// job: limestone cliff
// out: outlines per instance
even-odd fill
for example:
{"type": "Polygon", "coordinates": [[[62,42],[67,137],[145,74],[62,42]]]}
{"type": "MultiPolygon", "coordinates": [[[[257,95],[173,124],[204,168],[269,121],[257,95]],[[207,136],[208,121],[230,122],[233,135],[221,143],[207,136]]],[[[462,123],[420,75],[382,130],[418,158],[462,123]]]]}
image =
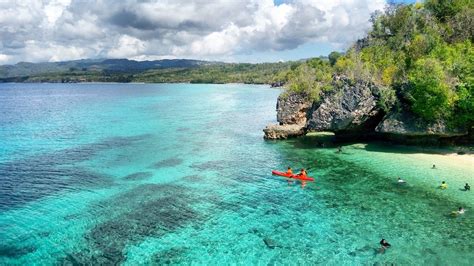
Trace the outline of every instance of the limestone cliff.
{"type": "Polygon", "coordinates": [[[380,97],[380,88],[373,83],[361,81],[353,81],[343,76],[333,76],[333,90],[323,93],[318,101],[311,101],[304,95],[285,92],[278,98],[276,110],[278,125],[269,125],[264,130],[266,139],[282,139],[304,135],[308,132],[315,131],[329,131],[341,136],[365,137],[372,136],[383,138],[389,138],[396,136],[397,140],[407,137],[412,138],[419,138],[428,137],[432,139],[460,137],[469,135],[467,129],[449,127],[442,121],[426,122],[407,111],[402,108],[395,108],[387,114],[378,104],[380,97]]]}
{"type": "Polygon", "coordinates": [[[287,139],[285,138],[300,136],[306,134],[306,129],[307,115],[313,103],[304,95],[292,93],[282,93],[278,98],[276,108],[278,125],[268,125],[264,130],[264,138],[269,139],[287,139]]]}
{"type": "Polygon", "coordinates": [[[373,84],[361,81],[354,82],[344,77],[336,77],[334,79],[334,90],[323,95],[320,101],[314,103],[308,115],[308,119],[306,127],[307,131],[330,131],[336,133],[348,133],[372,131],[383,116],[383,111],[376,105],[379,98],[379,89],[373,84]]]}
{"type": "Polygon", "coordinates": [[[375,129],[375,131],[380,133],[401,135],[410,136],[427,136],[450,137],[454,137],[467,135],[468,133],[467,129],[459,128],[455,128],[447,126],[446,122],[442,120],[438,120],[433,122],[426,122],[405,110],[400,111],[393,111],[386,115],[383,120],[379,123],[375,129]]]}

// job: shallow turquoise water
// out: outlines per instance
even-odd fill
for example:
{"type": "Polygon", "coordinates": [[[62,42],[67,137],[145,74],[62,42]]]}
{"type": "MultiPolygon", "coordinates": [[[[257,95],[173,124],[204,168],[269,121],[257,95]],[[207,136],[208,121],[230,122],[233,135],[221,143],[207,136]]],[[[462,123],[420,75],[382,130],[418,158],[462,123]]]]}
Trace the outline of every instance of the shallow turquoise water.
{"type": "Polygon", "coordinates": [[[319,147],[312,137],[276,142],[263,140],[261,128],[275,119],[275,100],[280,91],[261,86],[238,85],[140,84],[1,84],[0,92],[0,264],[138,264],[162,263],[183,264],[370,264],[374,263],[471,265],[474,260],[474,193],[460,191],[463,182],[474,182],[474,165],[444,164],[442,159],[422,154],[415,148],[385,146],[378,143],[345,145],[340,155],[332,146],[319,147]],[[303,190],[297,184],[289,186],[285,180],[269,175],[271,169],[284,169],[287,165],[312,167],[309,172],[317,179],[303,190]],[[383,254],[378,253],[378,242],[385,237],[393,246],[383,254]],[[447,214],[461,205],[468,210],[465,215],[454,218],[447,214]],[[435,188],[443,177],[451,187],[445,192],[435,188]],[[407,186],[399,186],[393,182],[399,175],[410,181],[407,186]],[[429,169],[433,160],[439,169],[429,169]]]}

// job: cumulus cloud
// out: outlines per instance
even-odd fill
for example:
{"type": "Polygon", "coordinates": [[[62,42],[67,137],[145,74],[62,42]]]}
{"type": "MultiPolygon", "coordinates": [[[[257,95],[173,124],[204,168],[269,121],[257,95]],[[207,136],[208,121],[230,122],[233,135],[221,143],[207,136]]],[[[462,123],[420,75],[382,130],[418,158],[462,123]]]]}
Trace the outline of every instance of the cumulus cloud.
{"type": "Polygon", "coordinates": [[[162,1],[140,0],[125,0],[121,1],[107,0],[46,0],[42,1],[30,0],[1,0],[0,5],[0,64],[22,61],[53,61],[86,58],[131,58],[143,60],[161,58],[174,58],[179,57],[209,59],[222,59],[241,54],[247,54],[260,51],[283,51],[295,48],[309,42],[325,42],[336,48],[344,47],[363,35],[370,25],[368,19],[373,11],[383,9],[386,0],[295,0],[277,5],[271,0],[166,0],[162,1]]]}

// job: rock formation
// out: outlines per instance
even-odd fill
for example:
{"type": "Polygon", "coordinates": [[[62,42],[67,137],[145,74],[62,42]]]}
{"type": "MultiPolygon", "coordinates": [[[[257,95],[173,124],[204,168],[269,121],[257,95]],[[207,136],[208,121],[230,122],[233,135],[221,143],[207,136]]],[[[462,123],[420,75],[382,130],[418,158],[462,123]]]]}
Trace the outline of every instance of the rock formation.
{"type": "Polygon", "coordinates": [[[264,130],[264,138],[269,139],[285,139],[290,137],[300,136],[306,134],[305,129],[308,111],[311,107],[312,103],[306,96],[292,93],[293,94],[282,93],[277,100],[277,117],[278,125],[268,125],[264,130]]]}
{"type": "Polygon", "coordinates": [[[414,115],[406,111],[395,111],[386,115],[382,121],[378,125],[375,129],[376,132],[387,134],[391,134],[409,136],[427,136],[450,137],[454,137],[466,135],[468,134],[467,129],[453,128],[448,127],[444,121],[440,120],[433,122],[427,122],[415,117],[414,115]]]}
{"type": "Polygon", "coordinates": [[[383,116],[383,111],[376,105],[379,98],[379,88],[370,83],[359,81],[352,83],[349,79],[342,77],[335,77],[334,81],[335,89],[325,94],[319,102],[314,104],[308,115],[308,119],[306,127],[308,131],[330,131],[336,133],[351,133],[356,132],[372,131],[383,116]]]}
{"type": "Polygon", "coordinates": [[[304,124],[302,125],[280,125],[276,124],[278,125],[269,125],[263,130],[265,134],[264,137],[266,139],[286,139],[292,137],[300,136],[305,134],[304,124]]]}
{"type": "Polygon", "coordinates": [[[311,101],[304,95],[285,92],[278,98],[277,107],[277,117],[278,125],[269,125],[264,130],[266,139],[284,139],[304,135],[308,132],[315,131],[330,131],[341,137],[346,136],[359,138],[367,136],[416,143],[416,140],[428,139],[433,140],[450,138],[469,137],[467,129],[449,127],[444,121],[426,122],[401,107],[395,108],[387,114],[378,104],[380,97],[380,88],[370,82],[358,81],[353,81],[343,76],[333,76],[333,90],[323,93],[318,101],[311,101]]]}

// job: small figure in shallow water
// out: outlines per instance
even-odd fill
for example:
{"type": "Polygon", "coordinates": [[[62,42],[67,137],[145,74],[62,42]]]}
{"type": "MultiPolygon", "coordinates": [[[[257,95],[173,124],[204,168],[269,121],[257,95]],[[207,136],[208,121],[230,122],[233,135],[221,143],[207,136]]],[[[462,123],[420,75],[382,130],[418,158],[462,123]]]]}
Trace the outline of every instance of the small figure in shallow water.
{"type": "Polygon", "coordinates": [[[338,146],[338,151],[336,152],[341,153],[342,151],[342,147],[340,146],[338,146]]]}
{"type": "Polygon", "coordinates": [[[470,191],[470,187],[468,183],[466,183],[464,187],[465,191],[470,191]]]}
{"type": "Polygon", "coordinates": [[[465,213],[465,209],[463,207],[459,207],[458,212],[457,210],[457,214],[464,214],[465,213]]]}
{"type": "Polygon", "coordinates": [[[436,169],[435,163],[434,165],[433,163],[432,169],[436,169]]]}
{"type": "Polygon", "coordinates": [[[382,253],[391,246],[385,239],[382,239],[380,242],[381,247],[380,252],[381,253],[382,253]]]}
{"type": "Polygon", "coordinates": [[[399,177],[398,178],[397,182],[400,184],[404,184],[407,182],[399,177]]]}
{"type": "Polygon", "coordinates": [[[441,186],[440,184],[440,189],[447,189],[448,187],[448,186],[445,181],[442,181],[441,186]]]}

